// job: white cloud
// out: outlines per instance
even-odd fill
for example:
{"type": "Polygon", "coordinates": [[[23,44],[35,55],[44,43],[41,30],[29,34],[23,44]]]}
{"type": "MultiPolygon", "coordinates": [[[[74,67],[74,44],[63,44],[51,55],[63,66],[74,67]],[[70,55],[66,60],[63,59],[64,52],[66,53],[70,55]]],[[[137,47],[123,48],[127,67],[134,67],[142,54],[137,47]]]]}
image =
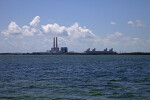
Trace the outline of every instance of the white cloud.
{"type": "Polygon", "coordinates": [[[92,31],[86,28],[79,27],[78,23],[75,23],[75,24],[68,28],[67,27],[67,31],[69,35],[70,36],[74,38],[82,38],[89,39],[94,38],[97,36],[93,33],[92,32],[92,31]]]}
{"type": "Polygon", "coordinates": [[[59,36],[67,36],[71,38],[82,38],[86,39],[89,38],[87,39],[91,38],[95,38],[96,37],[95,34],[92,33],[92,31],[84,27],[84,28],[79,26],[78,23],[75,23],[71,26],[70,27],[60,26],[59,25],[55,23],[56,24],[51,24],[43,25],[41,26],[44,34],[52,35],[59,36]]]}
{"type": "MultiPolygon", "coordinates": [[[[69,51],[83,51],[90,47],[91,48],[97,48],[97,50],[101,50],[107,47],[110,48],[114,47],[114,49],[116,49],[120,47],[122,49],[129,48],[133,48],[140,43],[143,43],[140,41],[142,40],[137,37],[132,37],[126,36],[122,33],[120,32],[116,32],[112,34],[110,34],[102,38],[97,36],[89,29],[85,27],[81,27],[77,22],[72,25],[68,27],[64,26],[60,26],[60,25],[56,23],[52,24],[42,25],[41,26],[37,24],[40,22],[40,17],[38,17],[36,16],[28,26],[26,25],[19,27],[15,22],[11,22],[8,26],[8,29],[1,32],[3,35],[7,36],[7,40],[0,44],[1,47],[7,47],[6,44],[7,44],[13,48],[21,48],[17,50],[25,50],[34,51],[50,49],[50,48],[52,45],[53,40],[52,38],[56,36],[58,36],[60,46],[67,46],[69,49],[69,51]],[[25,37],[20,39],[10,38],[15,40],[11,41],[9,40],[9,36],[14,37],[18,36],[25,37]],[[27,36],[32,36],[32,38],[28,38],[27,36]],[[37,36],[41,35],[40,38],[37,36]],[[21,41],[23,42],[18,42],[21,41]],[[10,43],[12,42],[13,44],[10,43]],[[36,44],[35,42],[36,40],[36,44]]],[[[143,23],[141,21],[137,20],[136,22],[130,21],[126,24],[133,25],[136,27],[142,27],[143,23]]],[[[149,43],[148,41],[147,44],[149,43]]]]}
{"type": "Polygon", "coordinates": [[[135,22],[130,20],[130,21],[127,22],[127,24],[131,25],[133,27],[146,27],[145,23],[144,25],[141,20],[136,20],[135,22]]]}
{"type": "Polygon", "coordinates": [[[136,37],[132,37],[124,36],[122,33],[118,32],[113,33],[115,34],[110,34],[104,38],[102,39],[100,40],[102,40],[104,45],[109,46],[114,46],[118,45],[123,46],[129,46],[134,45],[139,43],[140,39],[136,37]]]}
{"type": "Polygon", "coordinates": [[[55,23],[53,24],[42,25],[41,27],[43,31],[43,33],[51,35],[56,35],[67,36],[68,34],[66,30],[66,27],[64,26],[59,26],[59,25],[55,23]]]}
{"type": "Polygon", "coordinates": [[[30,27],[28,26],[23,26],[22,28],[22,32],[24,36],[33,36],[34,34],[34,33],[30,31],[30,27]]]}
{"type": "Polygon", "coordinates": [[[37,26],[40,21],[40,17],[38,16],[36,16],[30,23],[31,26],[37,26]]]}
{"type": "Polygon", "coordinates": [[[127,24],[132,25],[130,26],[134,27],[134,22],[130,20],[130,21],[127,22],[127,24]]]}
{"type": "Polygon", "coordinates": [[[132,21],[128,21],[127,25],[128,24],[133,25],[135,23],[132,21]]]}
{"type": "Polygon", "coordinates": [[[25,25],[22,28],[18,26],[15,22],[11,22],[8,27],[8,30],[2,31],[2,33],[6,36],[29,36],[40,35],[57,36],[67,36],[73,39],[73,38],[75,39],[79,38],[83,40],[84,39],[91,39],[96,38],[96,35],[90,30],[85,27],[80,27],[78,23],[74,23],[72,26],[68,27],[58,25],[57,23],[44,25],[38,26],[36,26],[39,21],[40,16],[36,16],[32,21],[30,24],[31,25],[33,25],[37,27],[33,27],[25,25]]]}
{"type": "Polygon", "coordinates": [[[113,25],[117,24],[115,23],[117,22],[112,22],[111,20],[110,24],[113,25]]]}
{"type": "Polygon", "coordinates": [[[21,37],[26,36],[33,36],[34,34],[34,32],[30,31],[30,27],[25,25],[25,27],[24,25],[21,29],[15,22],[12,22],[8,25],[8,29],[1,32],[3,34],[8,37],[11,36],[17,36],[21,37]]]}
{"type": "Polygon", "coordinates": [[[14,22],[13,21],[9,24],[8,28],[9,29],[1,32],[1,33],[5,35],[5,36],[14,35],[18,35],[23,34],[21,32],[21,28],[14,22]]]}
{"type": "Polygon", "coordinates": [[[37,16],[31,21],[33,22],[30,22],[30,24],[31,26],[24,25],[23,27],[19,27],[16,23],[17,22],[12,21],[8,26],[8,29],[1,32],[3,35],[4,33],[4,35],[9,37],[10,36],[17,36],[21,37],[26,36],[34,36],[35,34],[39,34],[37,35],[42,34],[41,27],[39,27],[36,25],[40,22],[40,18],[41,17],[37,16]],[[37,26],[35,27],[30,27],[32,26],[37,26]]]}

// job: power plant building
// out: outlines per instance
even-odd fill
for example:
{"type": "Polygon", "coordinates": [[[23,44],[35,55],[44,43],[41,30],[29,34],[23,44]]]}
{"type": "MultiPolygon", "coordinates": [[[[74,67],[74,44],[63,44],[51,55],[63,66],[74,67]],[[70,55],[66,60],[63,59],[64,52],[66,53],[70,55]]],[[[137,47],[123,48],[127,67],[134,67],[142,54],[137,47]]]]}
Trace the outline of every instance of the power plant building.
{"type": "Polygon", "coordinates": [[[61,47],[61,52],[63,53],[67,53],[68,52],[68,48],[66,47],[61,47]]]}
{"type": "MultiPolygon", "coordinates": [[[[47,50],[47,52],[52,53],[68,53],[68,48],[66,47],[61,47],[59,51],[58,43],[58,39],[59,38],[55,37],[53,39],[53,48],[52,46],[51,50],[47,50]]],[[[117,52],[113,51],[113,48],[112,48],[108,50],[107,49],[107,48],[102,51],[96,51],[96,48],[95,48],[91,50],[90,49],[89,47],[86,51],[83,52],[86,54],[117,54],[117,52]]]]}
{"type": "Polygon", "coordinates": [[[61,51],[59,50],[58,43],[58,38],[57,37],[55,38],[54,36],[53,41],[53,46],[50,51],[52,53],[67,53],[68,52],[68,48],[66,47],[61,47],[61,51]]]}

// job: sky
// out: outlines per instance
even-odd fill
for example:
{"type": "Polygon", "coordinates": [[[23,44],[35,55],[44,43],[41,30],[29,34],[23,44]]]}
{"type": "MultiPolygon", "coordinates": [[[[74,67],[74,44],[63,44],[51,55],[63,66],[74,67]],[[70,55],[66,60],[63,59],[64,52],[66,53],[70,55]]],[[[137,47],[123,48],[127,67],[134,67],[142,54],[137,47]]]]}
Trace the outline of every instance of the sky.
{"type": "Polygon", "coordinates": [[[68,47],[69,51],[83,52],[90,47],[91,49],[96,48],[96,50],[102,50],[106,48],[110,49],[112,48],[119,53],[122,52],[150,52],[150,0],[0,0],[0,53],[12,52],[45,52],[46,50],[50,50],[53,45],[53,37],[58,37],[58,47],[68,47]]]}

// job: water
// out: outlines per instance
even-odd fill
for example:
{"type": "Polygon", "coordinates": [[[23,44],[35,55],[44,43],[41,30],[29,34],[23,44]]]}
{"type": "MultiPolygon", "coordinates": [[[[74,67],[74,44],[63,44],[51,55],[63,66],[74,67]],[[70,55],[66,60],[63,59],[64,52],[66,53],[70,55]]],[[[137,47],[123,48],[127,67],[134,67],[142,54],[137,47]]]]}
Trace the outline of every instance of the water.
{"type": "Polygon", "coordinates": [[[0,99],[3,100],[13,99],[17,100],[48,100],[102,100],[150,100],[150,55],[145,56],[141,55],[104,55],[33,55],[16,55],[18,56],[12,55],[0,55],[0,99]]]}

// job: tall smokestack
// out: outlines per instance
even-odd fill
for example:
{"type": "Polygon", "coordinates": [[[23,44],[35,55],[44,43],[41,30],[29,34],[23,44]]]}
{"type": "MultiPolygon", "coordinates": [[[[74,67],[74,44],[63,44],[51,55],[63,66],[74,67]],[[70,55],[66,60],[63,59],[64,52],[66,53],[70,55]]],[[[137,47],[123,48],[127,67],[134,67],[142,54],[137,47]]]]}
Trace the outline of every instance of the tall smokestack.
{"type": "Polygon", "coordinates": [[[57,42],[58,44],[57,40],[57,36],[56,38],[56,47],[57,49],[58,45],[57,42]]]}
{"type": "Polygon", "coordinates": [[[53,39],[53,48],[55,48],[55,36],[53,39]]]}

